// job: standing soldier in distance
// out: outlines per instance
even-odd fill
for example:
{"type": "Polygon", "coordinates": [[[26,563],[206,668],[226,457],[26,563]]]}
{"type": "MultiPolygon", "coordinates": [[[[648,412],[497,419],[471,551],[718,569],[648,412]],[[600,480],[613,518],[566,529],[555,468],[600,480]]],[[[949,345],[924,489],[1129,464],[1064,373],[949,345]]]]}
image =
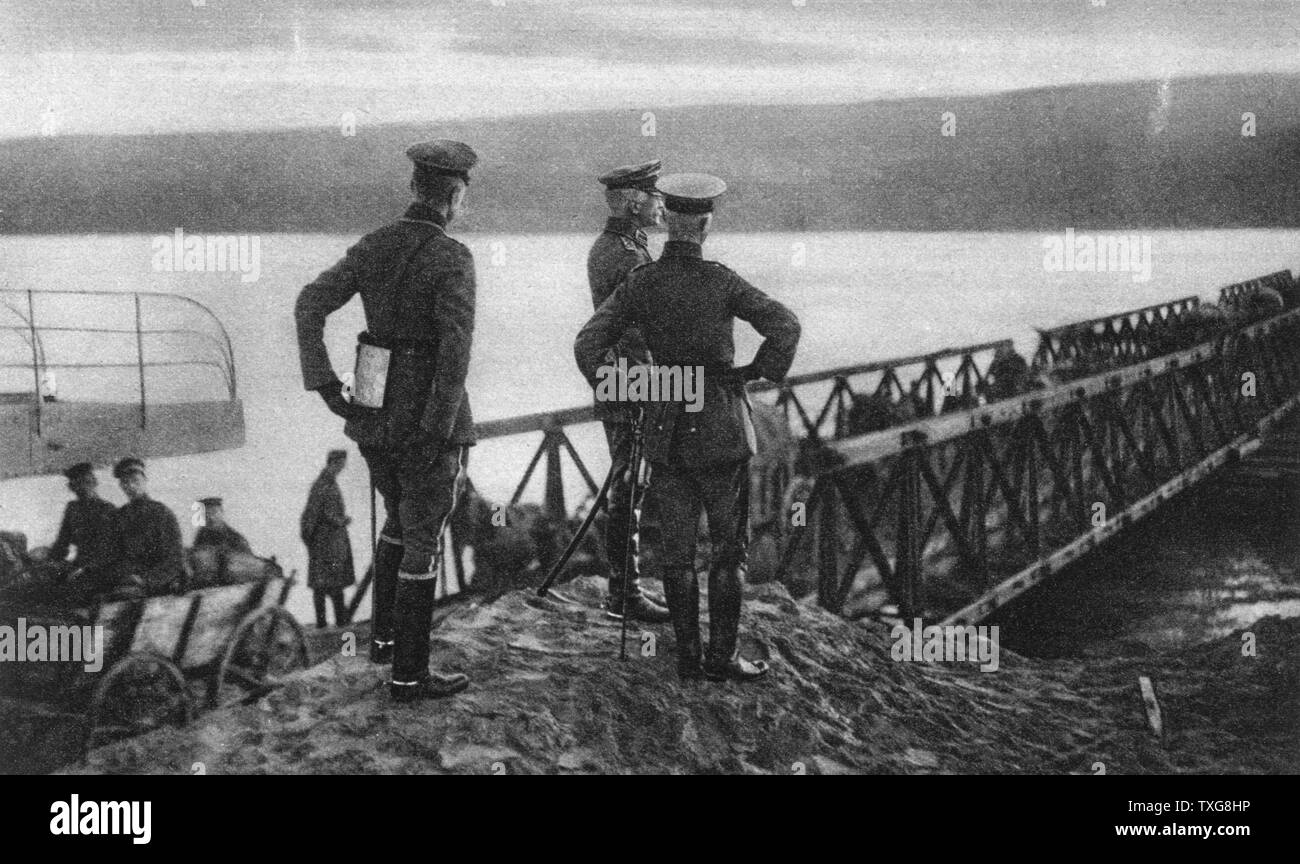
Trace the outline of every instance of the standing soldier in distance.
{"type": "Polygon", "coordinates": [[[305,388],[319,393],[329,410],[346,419],[345,433],[358,445],[385,505],[386,517],[374,561],[372,661],[393,664],[390,693],[397,702],[448,696],[468,686],[466,675],[439,675],[428,670],[430,629],[445,525],[462,486],[467,447],[474,443],[473,420],[465,387],[475,315],[475,267],[469,248],[446,235],[445,227],[458,215],[477,156],[468,145],[444,138],[412,145],[405,153],[415,163],[410,187],[415,199],[402,218],[363,237],[341,260],[301,291],[294,309],[305,388]],[[340,382],[330,364],[323,339],[326,317],[360,293],[368,330],[358,338],[356,375],[351,403],[344,398],[340,382]]]}
{"type": "MultiPolygon", "coordinates": [[[[662,222],[662,198],[654,187],[662,164],[658,160],[617,168],[597,179],[606,187],[606,199],[611,215],[588,255],[587,270],[594,308],[599,308],[635,267],[651,262],[644,229],[662,222]]],[[[602,421],[610,453],[614,479],[608,492],[605,544],[610,566],[608,612],[615,619],[627,613],[634,620],[658,624],[669,620],[668,609],[642,591],[638,578],[637,555],[632,557],[632,571],[626,574],[625,542],[636,518],[636,509],[629,508],[631,439],[629,411],[637,406],[597,401],[595,407],[597,417],[602,421]]],[[[644,342],[635,326],[629,329],[613,348],[607,362],[616,363],[621,356],[630,365],[650,362],[644,342]]]]}
{"type": "Polygon", "coordinates": [[[665,588],[677,645],[677,672],[682,679],[749,680],[765,674],[768,666],[741,658],[737,648],[743,578],[748,545],[748,464],[756,448],[744,382],[763,378],[780,383],[792,363],[801,329],[795,314],[719,263],[703,260],[701,247],[710,228],[714,199],[726,189],[720,178],[688,173],[661,178],[658,187],[665,196],[669,237],[660,260],[636,269],[579,333],[574,352],[583,375],[593,382],[609,348],[635,323],[659,367],[704,367],[703,410],[685,413],[682,402],[658,402],[647,427],[645,450],[653,470],[649,493],[660,519],[665,588]],[[712,550],[709,584],[710,641],[707,657],[702,656],[699,620],[699,591],[694,566],[697,527],[701,506],[707,514],[712,550]],[[734,368],[733,319],[746,320],[765,338],[749,367],[734,368]]]}
{"type": "Polygon", "coordinates": [[[326,600],[332,603],[336,626],[350,624],[350,614],[344,598],[344,589],[355,582],[354,562],[348,530],[351,520],[346,514],[343,496],[336,479],[346,466],[347,454],[346,450],[336,449],[328,452],[326,465],[313,483],[303,512],[300,517],[300,536],[308,550],[308,587],[312,590],[317,629],[326,627],[326,600]]]}

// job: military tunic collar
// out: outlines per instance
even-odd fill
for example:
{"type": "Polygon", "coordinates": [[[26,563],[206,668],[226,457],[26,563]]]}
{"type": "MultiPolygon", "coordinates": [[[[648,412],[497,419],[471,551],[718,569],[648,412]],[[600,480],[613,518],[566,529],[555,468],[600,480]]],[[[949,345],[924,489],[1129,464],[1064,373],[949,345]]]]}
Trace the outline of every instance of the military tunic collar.
{"type": "Polygon", "coordinates": [[[662,255],[664,257],[684,257],[689,258],[702,259],[702,248],[701,244],[690,241],[672,240],[665,243],[662,255]]]}
{"type": "Polygon", "coordinates": [[[604,228],[605,233],[613,233],[625,237],[634,241],[638,246],[647,247],[648,243],[648,237],[645,232],[636,227],[632,220],[620,217],[609,217],[604,228]]]}
{"type": "Polygon", "coordinates": [[[427,223],[445,231],[446,220],[441,212],[421,202],[414,202],[407,209],[402,217],[402,221],[427,223]]]}

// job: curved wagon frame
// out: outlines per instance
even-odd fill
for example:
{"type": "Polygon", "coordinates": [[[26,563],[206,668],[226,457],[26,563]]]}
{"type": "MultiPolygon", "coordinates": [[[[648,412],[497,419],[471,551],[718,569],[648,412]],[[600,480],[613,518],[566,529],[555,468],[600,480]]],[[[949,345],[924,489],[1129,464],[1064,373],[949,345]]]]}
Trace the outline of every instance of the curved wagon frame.
{"type": "MultiPolygon", "coordinates": [[[[184,595],[105,603],[85,610],[29,616],[27,627],[103,627],[103,661],[98,671],[87,672],[80,660],[24,665],[21,681],[14,681],[21,696],[1,699],[33,715],[50,720],[71,720],[81,725],[81,755],[106,742],[140,734],[166,724],[185,725],[199,710],[256,699],[273,689],[282,675],[311,664],[305,634],[294,616],[283,608],[294,580],[276,575],[257,582],[201,589],[184,595]]],[[[4,617],[14,618],[12,607],[4,617]]]]}

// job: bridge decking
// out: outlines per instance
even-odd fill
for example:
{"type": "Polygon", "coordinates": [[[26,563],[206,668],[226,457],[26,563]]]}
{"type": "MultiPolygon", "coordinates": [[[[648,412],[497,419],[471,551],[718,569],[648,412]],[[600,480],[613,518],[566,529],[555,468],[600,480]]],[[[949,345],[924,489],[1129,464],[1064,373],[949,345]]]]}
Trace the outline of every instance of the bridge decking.
{"type": "Polygon", "coordinates": [[[1300,478],[1300,413],[1296,413],[1264,436],[1258,447],[1246,455],[1236,470],[1234,480],[1239,483],[1249,483],[1255,481],[1294,481],[1300,478]]]}

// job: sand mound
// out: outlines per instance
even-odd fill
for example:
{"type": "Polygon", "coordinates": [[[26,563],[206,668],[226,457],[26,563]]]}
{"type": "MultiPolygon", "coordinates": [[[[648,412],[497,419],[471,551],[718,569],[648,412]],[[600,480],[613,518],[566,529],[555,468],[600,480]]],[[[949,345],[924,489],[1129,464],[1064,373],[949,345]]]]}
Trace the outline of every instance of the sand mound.
{"type": "Polygon", "coordinates": [[[1243,657],[1238,636],[1185,652],[1093,661],[1034,661],[1002,651],[999,671],[982,674],[974,664],[932,664],[892,661],[888,628],[845,620],[793,599],[777,584],[748,587],[745,629],[774,665],[769,680],[757,685],[678,683],[673,672],[670,627],[655,627],[656,645],[644,642],[639,625],[629,641],[631,660],[617,661],[618,625],[598,611],[599,582],[583,578],[563,587],[572,605],[514,592],[492,604],[457,610],[435,632],[435,655],[443,667],[466,671],[475,683],[461,697],[417,707],[391,705],[380,670],[361,657],[334,656],[257,703],[206,714],[185,729],[166,729],[95,751],[81,771],[194,773],[200,761],[206,773],[582,773],[1093,772],[1100,761],[1108,773],[1294,771],[1300,768],[1300,620],[1264,619],[1254,627],[1258,656],[1243,657]],[[1155,679],[1167,727],[1163,743],[1149,731],[1136,682],[1139,674],[1155,679]]]}

